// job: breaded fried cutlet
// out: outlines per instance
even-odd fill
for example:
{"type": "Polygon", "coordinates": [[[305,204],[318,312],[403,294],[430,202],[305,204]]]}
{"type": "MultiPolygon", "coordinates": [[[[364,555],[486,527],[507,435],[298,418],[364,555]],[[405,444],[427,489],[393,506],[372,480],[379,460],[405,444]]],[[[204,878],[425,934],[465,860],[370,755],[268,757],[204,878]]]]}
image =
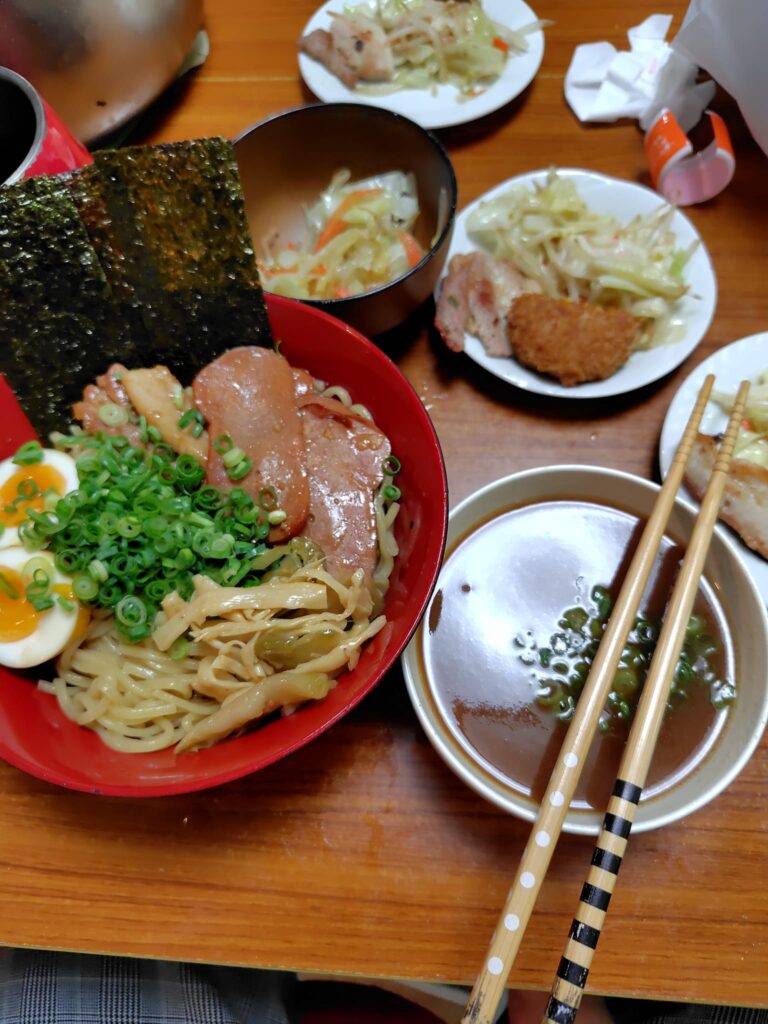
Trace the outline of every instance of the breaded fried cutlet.
{"type": "Polygon", "coordinates": [[[628,359],[639,332],[639,323],[630,313],[619,309],[606,309],[584,302],[573,302],[537,294],[525,294],[516,298],[511,307],[508,320],[508,336],[513,356],[522,364],[541,373],[555,377],[564,386],[605,379],[617,371],[628,359]]]}

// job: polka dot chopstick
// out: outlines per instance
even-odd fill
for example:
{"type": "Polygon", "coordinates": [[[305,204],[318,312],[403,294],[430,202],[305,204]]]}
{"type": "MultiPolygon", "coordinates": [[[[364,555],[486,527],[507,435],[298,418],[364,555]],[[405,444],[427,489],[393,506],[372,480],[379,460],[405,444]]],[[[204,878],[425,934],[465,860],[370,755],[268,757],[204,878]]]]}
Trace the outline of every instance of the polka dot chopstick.
{"type": "MultiPolygon", "coordinates": [[[[666,527],[715,379],[711,374],[704,381],[680,443],[635,552],[567,732],[514,879],[462,1019],[462,1024],[493,1024],[499,1004],[577,784],[628,635],[632,627],[666,527]]],[[[570,1024],[578,1003],[610,895],[610,890],[588,882],[582,891],[582,900],[550,1004],[555,1024],[570,1024]],[[570,1008],[571,1018],[560,1007],[570,1008]]],[[[689,555],[695,543],[706,551],[719,507],[726,474],[748,390],[747,381],[740,389],[689,550],[689,555]],[[709,498],[713,483],[719,480],[720,497],[709,498]],[[698,530],[706,511],[708,526],[698,530]]],[[[606,820],[601,837],[610,831],[610,838],[602,842],[604,865],[591,870],[616,881],[606,866],[615,864],[608,854],[620,857],[627,837],[611,831],[616,817],[631,822],[636,804],[630,799],[637,791],[621,788],[621,795],[613,797],[606,820]]],[[[645,754],[650,762],[652,744],[645,754]]],[[[630,781],[622,770],[619,778],[630,781]]]]}

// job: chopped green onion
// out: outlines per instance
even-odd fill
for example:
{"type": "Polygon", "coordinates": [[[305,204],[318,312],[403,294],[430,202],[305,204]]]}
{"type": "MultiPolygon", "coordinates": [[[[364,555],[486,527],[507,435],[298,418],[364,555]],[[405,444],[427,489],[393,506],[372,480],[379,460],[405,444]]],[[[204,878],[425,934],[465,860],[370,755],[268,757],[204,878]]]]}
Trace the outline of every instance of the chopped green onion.
{"type": "Polygon", "coordinates": [[[251,460],[247,456],[242,459],[232,468],[227,468],[227,475],[232,480],[238,480],[243,478],[252,470],[253,466],[251,460]]]}
{"type": "Polygon", "coordinates": [[[112,402],[108,402],[101,405],[98,411],[99,419],[106,425],[112,427],[116,427],[124,425],[129,422],[129,412],[126,406],[120,405],[112,402]]]}
{"type": "Polygon", "coordinates": [[[109,575],[108,569],[100,559],[92,559],[88,566],[88,573],[93,580],[97,582],[103,582],[107,580],[109,575]]]}
{"type": "Polygon", "coordinates": [[[384,497],[389,501],[394,502],[399,500],[401,496],[401,490],[396,486],[390,484],[385,486],[383,490],[384,497]]]}
{"type": "Polygon", "coordinates": [[[201,412],[194,408],[188,408],[177,421],[177,426],[184,431],[188,427],[192,427],[191,433],[193,437],[199,437],[202,433],[205,425],[205,421],[201,412]]]}
{"type": "Polygon", "coordinates": [[[187,638],[183,636],[176,639],[171,645],[168,650],[169,656],[174,660],[180,661],[187,657],[189,650],[189,642],[187,638]]]}
{"type": "Polygon", "coordinates": [[[125,626],[136,626],[141,625],[147,620],[147,611],[145,603],[138,597],[134,595],[126,595],[115,605],[115,615],[118,621],[125,626]]]}
{"type": "MultiPolygon", "coordinates": [[[[174,590],[186,601],[194,594],[194,576],[202,573],[222,585],[249,586],[258,584],[264,568],[253,568],[254,556],[262,552],[270,529],[266,514],[239,485],[226,492],[205,484],[203,466],[190,455],[179,455],[161,440],[149,448],[134,447],[125,437],[103,433],[61,439],[61,448],[68,448],[77,437],[79,487],[63,498],[51,494],[50,508],[29,513],[19,526],[19,539],[30,552],[47,546],[57,567],[72,577],[74,597],[95,607],[122,609],[116,620],[120,638],[133,644],[150,635],[163,599],[174,590]]],[[[39,604],[49,606],[52,600],[50,580],[37,575],[32,592],[39,604]]],[[[235,476],[244,475],[253,467],[245,456],[234,467],[235,476]]],[[[22,487],[21,501],[39,492],[33,481],[22,487]]],[[[266,503],[278,496],[271,488],[261,496],[266,503]]],[[[231,450],[231,439],[225,439],[219,445],[231,450]]],[[[52,570],[49,560],[41,560],[49,574],[52,570]]],[[[149,440],[154,428],[145,429],[149,440]]]]}
{"type": "Polygon", "coordinates": [[[265,511],[269,511],[277,509],[278,505],[278,495],[274,487],[268,486],[261,489],[258,496],[258,505],[265,511]]]}
{"type": "Polygon", "coordinates": [[[287,519],[287,513],[282,510],[275,510],[269,512],[267,515],[267,520],[270,525],[280,525],[287,519]]]}
{"type": "Polygon", "coordinates": [[[57,595],[56,602],[62,610],[69,613],[74,612],[76,608],[76,605],[61,595],[57,595]]]}
{"type": "Polygon", "coordinates": [[[43,449],[38,441],[31,441],[22,445],[17,451],[12,460],[14,464],[22,466],[35,464],[39,464],[43,459],[43,449]]]}
{"type": "Polygon", "coordinates": [[[382,472],[388,476],[396,476],[401,470],[401,463],[395,456],[391,454],[385,458],[382,464],[382,472]]]}
{"type": "Polygon", "coordinates": [[[236,447],[231,447],[222,457],[222,461],[225,467],[232,468],[242,461],[246,458],[246,454],[242,448],[236,447]]]}
{"type": "Polygon", "coordinates": [[[223,454],[229,451],[233,448],[233,442],[231,436],[227,434],[221,434],[214,441],[214,447],[217,453],[223,454]]]}
{"type": "Polygon", "coordinates": [[[20,481],[17,487],[17,497],[16,502],[20,499],[29,500],[35,497],[40,493],[40,489],[35,481],[30,479],[25,479],[20,481]]]}

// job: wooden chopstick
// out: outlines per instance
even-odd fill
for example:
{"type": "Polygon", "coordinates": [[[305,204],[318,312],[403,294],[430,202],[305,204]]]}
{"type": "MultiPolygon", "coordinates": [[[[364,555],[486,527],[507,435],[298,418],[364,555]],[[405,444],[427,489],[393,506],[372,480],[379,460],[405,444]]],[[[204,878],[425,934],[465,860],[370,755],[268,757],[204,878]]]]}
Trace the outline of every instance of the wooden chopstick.
{"type": "Polygon", "coordinates": [[[708,375],[703,384],[675,455],[640,539],[562,745],[518,868],[462,1019],[462,1024],[492,1024],[543,880],[549,865],[577,784],[629,632],[632,627],[666,527],[714,382],[714,375],[708,375]]]}
{"type": "Polygon", "coordinates": [[[730,463],[749,388],[749,381],[743,381],[739,389],[679,574],[668,604],[659,638],[644,685],[622,758],[601,831],[596,842],[587,876],[544,1018],[550,1024],[572,1024],[576,1015],[629,836],[659,734],[673,677],[721,503],[730,463]]]}

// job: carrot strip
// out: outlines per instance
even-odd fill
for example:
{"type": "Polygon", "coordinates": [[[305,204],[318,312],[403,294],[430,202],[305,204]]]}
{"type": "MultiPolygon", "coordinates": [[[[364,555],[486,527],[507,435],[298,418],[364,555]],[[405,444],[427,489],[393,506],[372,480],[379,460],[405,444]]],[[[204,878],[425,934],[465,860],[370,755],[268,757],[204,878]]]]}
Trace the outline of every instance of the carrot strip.
{"type": "Polygon", "coordinates": [[[419,243],[410,232],[404,230],[399,233],[400,240],[403,245],[409,267],[413,267],[420,262],[424,255],[424,251],[419,243]]]}
{"type": "Polygon", "coordinates": [[[367,198],[381,194],[383,190],[379,188],[355,190],[346,195],[329,219],[318,237],[313,251],[317,253],[348,226],[344,220],[344,216],[351,208],[367,198]]]}
{"type": "Polygon", "coordinates": [[[499,36],[495,36],[492,42],[492,45],[499,50],[505,53],[509,52],[509,46],[504,39],[499,36]]]}

